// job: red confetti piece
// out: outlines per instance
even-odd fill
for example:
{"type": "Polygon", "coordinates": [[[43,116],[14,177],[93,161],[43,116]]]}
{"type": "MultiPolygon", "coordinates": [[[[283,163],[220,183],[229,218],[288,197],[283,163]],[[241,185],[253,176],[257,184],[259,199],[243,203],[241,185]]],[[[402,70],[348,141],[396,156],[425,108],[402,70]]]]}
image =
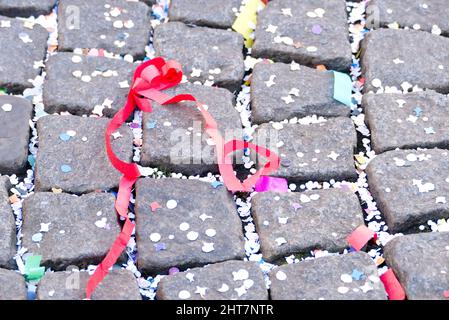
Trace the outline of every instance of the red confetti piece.
{"type": "Polygon", "coordinates": [[[405,292],[395,275],[392,269],[388,269],[388,271],[383,274],[380,278],[384,285],[386,291],[388,295],[389,300],[405,300],[406,296],[405,292]]]}
{"type": "Polygon", "coordinates": [[[240,140],[232,140],[226,143],[220,133],[216,122],[199,101],[193,96],[189,94],[181,94],[174,97],[166,95],[161,91],[176,86],[181,82],[182,78],[181,66],[175,61],[171,60],[166,62],[162,57],[157,58],[147,61],[138,66],[134,74],[133,81],[125,106],[119,110],[107,126],[105,137],[107,155],[112,165],[124,175],[120,183],[115,207],[120,215],[126,220],[121,232],[110,249],[106,257],[99,265],[89,280],[86,289],[86,295],[88,300],[98,285],[106,276],[109,270],[115,263],[131,238],[134,226],[128,216],[128,206],[133,185],[141,175],[136,163],[124,162],[113,152],[111,142],[111,135],[118,130],[134,111],[136,106],[143,112],[152,112],[151,100],[165,106],[183,101],[191,101],[195,102],[205,121],[205,131],[215,143],[217,154],[219,170],[226,188],[230,191],[235,192],[239,191],[250,192],[260,178],[277,170],[281,159],[276,154],[265,148],[240,140]],[[267,164],[253,175],[242,182],[235,175],[230,154],[235,151],[249,148],[268,158],[267,164]]]}
{"type": "Polygon", "coordinates": [[[158,209],[163,207],[157,202],[152,202],[150,206],[151,206],[151,211],[154,212],[158,209]]]}
{"type": "Polygon", "coordinates": [[[347,237],[347,242],[357,251],[359,251],[372,239],[376,240],[377,236],[377,234],[364,225],[362,225],[358,227],[347,237]]]}
{"type": "Polygon", "coordinates": [[[444,294],[444,297],[449,299],[449,290],[445,290],[447,291],[444,291],[443,296],[444,294]]]}

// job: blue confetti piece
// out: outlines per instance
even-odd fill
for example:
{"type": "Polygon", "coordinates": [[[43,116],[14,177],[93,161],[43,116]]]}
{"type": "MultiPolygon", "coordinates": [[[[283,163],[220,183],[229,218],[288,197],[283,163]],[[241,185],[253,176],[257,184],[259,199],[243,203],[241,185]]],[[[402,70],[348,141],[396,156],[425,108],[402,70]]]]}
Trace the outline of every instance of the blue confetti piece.
{"type": "Polygon", "coordinates": [[[147,129],[154,129],[156,127],[157,121],[148,121],[146,124],[147,129]]]}
{"type": "Polygon", "coordinates": [[[212,187],[216,189],[221,186],[223,186],[223,183],[219,181],[215,181],[211,183],[212,187]]]}
{"type": "Polygon", "coordinates": [[[356,269],[355,268],[352,272],[351,277],[355,280],[359,280],[363,278],[364,277],[364,273],[363,272],[356,269]]]}
{"type": "Polygon", "coordinates": [[[420,107],[416,107],[414,110],[414,112],[416,116],[416,117],[420,117],[421,116],[423,111],[420,107]]]}
{"type": "Polygon", "coordinates": [[[68,173],[72,171],[72,168],[68,165],[61,165],[61,171],[65,173],[68,173]]]}
{"type": "Polygon", "coordinates": [[[63,141],[69,141],[71,138],[71,136],[66,133],[61,133],[59,136],[59,138],[63,141]]]}
{"type": "Polygon", "coordinates": [[[353,88],[351,79],[347,74],[339,72],[333,71],[332,71],[334,75],[334,89],[333,98],[338,101],[348,106],[351,106],[352,100],[352,92],[353,88]]]}
{"type": "Polygon", "coordinates": [[[154,245],[156,250],[157,251],[161,251],[166,250],[166,244],[164,243],[158,243],[154,245]]]}

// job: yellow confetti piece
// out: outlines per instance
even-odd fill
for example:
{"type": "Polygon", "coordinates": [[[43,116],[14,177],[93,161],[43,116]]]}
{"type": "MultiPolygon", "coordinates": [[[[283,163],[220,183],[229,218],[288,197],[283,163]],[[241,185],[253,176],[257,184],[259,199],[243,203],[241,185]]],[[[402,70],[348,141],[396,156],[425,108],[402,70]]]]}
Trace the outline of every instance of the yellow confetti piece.
{"type": "Polygon", "coordinates": [[[52,188],[52,192],[56,194],[58,194],[62,193],[62,189],[54,188],[52,188]]]}
{"type": "Polygon", "coordinates": [[[260,0],[249,0],[246,4],[233,24],[232,29],[241,34],[246,39],[245,44],[247,47],[251,47],[253,43],[253,39],[250,38],[253,32],[257,22],[257,13],[259,9],[265,7],[265,4],[260,0]]]}
{"type": "Polygon", "coordinates": [[[360,155],[355,155],[355,159],[359,162],[357,163],[364,164],[366,163],[366,160],[364,156],[359,154],[360,155]]]}
{"type": "Polygon", "coordinates": [[[376,260],[376,266],[378,266],[385,262],[385,259],[382,257],[378,257],[376,260]]]}

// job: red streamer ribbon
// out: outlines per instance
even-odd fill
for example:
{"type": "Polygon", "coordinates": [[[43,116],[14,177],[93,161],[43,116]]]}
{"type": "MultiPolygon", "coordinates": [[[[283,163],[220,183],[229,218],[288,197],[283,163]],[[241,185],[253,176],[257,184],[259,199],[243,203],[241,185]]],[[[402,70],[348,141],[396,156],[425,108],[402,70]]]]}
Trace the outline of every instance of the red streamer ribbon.
{"type": "Polygon", "coordinates": [[[405,292],[400,283],[396,277],[392,269],[388,269],[380,278],[384,285],[386,291],[388,295],[389,300],[405,300],[406,296],[405,292]]]}
{"type": "Polygon", "coordinates": [[[353,247],[356,251],[360,251],[371,239],[377,240],[377,234],[373,231],[364,225],[362,225],[358,227],[347,237],[347,241],[349,245],[353,247]]]}
{"type": "Polygon", "coordinates": [[[162,91],[175,86],[181,82],[182,78],[181,66],[174,60],[167,61],[159,57],[146,62],[138,66],[134,74],[133,81],[125,106],[115,115],[108,125],[105,133],[106,151],[111,164],[124,175],[120,181],[118,194],[115,206],[119,215],[125,220],[123,228],[104,259],[99,265],[89,280],[86,289],[86,295],[89,300],[97,285],[107,276],[109,270],[115,263],[125,248],[130,239],[135,226],[128,216],[128,207],[133,185],[141,175],[137,164],[125,162],[119,159],[112,150],[111,135],[124,124],[134,111],[136,106],[144,112],[152,112],[151,100],[163,105],[169,105],[184,101],[191,101],[195,102],[204,119],[205,125],[205,131],[213,140],[216,147],[218,167],[225,186],[230,192],[249,192],[261,177],[268,175],[278,169],[280,160],[276,154],[267,149],[245,141],[235,139],[225,143],[224,139],[218,130],[217,123],[196,98],[189,94],[181,94],[173,97],[166,95],[162,91]],[[247,149],[249,148],[268,158],[266,165],[255,174],[242,182],[235,176],[232,162],[231,153],[237,150],[247,149]]]}

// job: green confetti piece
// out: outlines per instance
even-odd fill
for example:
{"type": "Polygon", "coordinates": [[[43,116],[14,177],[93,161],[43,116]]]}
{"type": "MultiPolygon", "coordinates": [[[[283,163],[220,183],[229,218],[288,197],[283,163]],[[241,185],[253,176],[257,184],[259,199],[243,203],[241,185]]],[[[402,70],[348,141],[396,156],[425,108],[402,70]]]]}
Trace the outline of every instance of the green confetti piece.
{"type": "Polygon", "coordinates": [[[32,168],[33,169],[34,169],[35,161],[35,157],[33,155],[29,155],[28,157],[28,161],[30,165],[32,168]]]}
{"type": "Polygon", "coordinates": [[[27,280],[38,280],[42,278],[45,272],[45,267],[40,267],[40,263],[42,257],[38,255],[34,256],[31,256],[27,258],[25,265],[25,275],[27,280]]]}

